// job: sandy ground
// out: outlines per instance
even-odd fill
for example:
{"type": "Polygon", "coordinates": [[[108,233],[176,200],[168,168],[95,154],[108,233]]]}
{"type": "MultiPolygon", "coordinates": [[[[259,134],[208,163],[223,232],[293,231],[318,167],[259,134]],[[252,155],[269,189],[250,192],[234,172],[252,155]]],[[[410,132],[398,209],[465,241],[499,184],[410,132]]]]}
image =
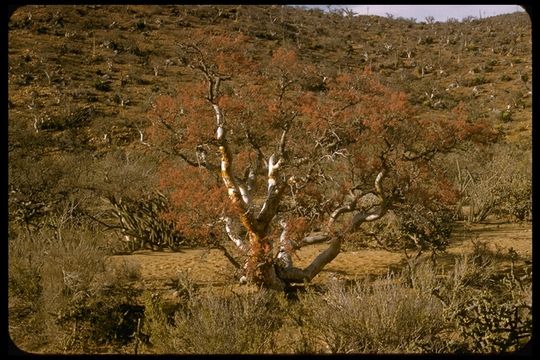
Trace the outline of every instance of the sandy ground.
{"type": "MultiPolygon", "coordinates": [[[[139,251],[129,255],[110,256],[109,261],[117,264],[123,262],[131,263],[139,268],[142,280],[146,286],[155,289],[171,289],[169,284],[172,279],[177,278],[179,272],[188,273],[195,283],[202,285],[219,286],[235,282],[234,273],[234,268],[219,250],[195,249],[189,249],[182,252],[167,252],[139,251]]],[[[489,243],[492,250],[500,249],[502,253],[506,253],[511,247],[522,257],[532,259],[532,229],[530,224],[480,224],[478,225],[462,225],[455,229],[448,251],[449,255],[457,255],[464,252],[468,252],[472,249],[473,241],[484,241],[489,243]]],[[[312,282],[325,282],[330,278],[354,278],[363,276],[384,274],[392,267],[398,266],[405,259],[403,254],[393,253],[383,250],[366,249],[364,250],[341,252],[312,282]]],[[[303,267],[308,265],[311,260],[327,247],[324,243],[309,246],[299,250],[294,258],[295,266],[303,267]]]]}

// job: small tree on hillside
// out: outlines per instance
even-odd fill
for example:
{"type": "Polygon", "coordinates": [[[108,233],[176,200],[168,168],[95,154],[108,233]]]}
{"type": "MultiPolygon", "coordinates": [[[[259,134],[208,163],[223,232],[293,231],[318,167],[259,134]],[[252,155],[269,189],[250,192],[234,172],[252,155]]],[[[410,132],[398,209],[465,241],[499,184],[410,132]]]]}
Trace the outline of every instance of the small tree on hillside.
{"type": "Polygon", "coordinates": [[[304,63],[294,51],[283,48],[275,49],[269,59],[258,59],[250,38],[243,37],[211,36],[201,34],[188,44],[183,44],[184,58],[200,81],[197,86],[181,90],[177,98],[166,96],[158,98],[151,113],[150,139],[160,149],[168,154],[162,165],[161,188],[169,192],[175,210],[165,215],[175,220],[180,230],[188,236],[229,238],[245,257],[243,270],[248,281],[268,288],[283,289],[288,284],[309,281],[340,253],[342,242],[357,231],[363,223],[380,220],[390,209],[397,209],[407,203],[419,203],[429,208],[455,202],[455,193],[443,170],[434,165],[440,154],[449,152],[465,140],[485,138],[490,132],[484,124],[466,122],[460,108],[444,117],[428,118],[417,115],[404,94],[382,84],[369,70],[341,72],[331,80],[325,79],[325,88],[307,90],[302,86],[305,80],[321,73],[314,66],[304,63]],[[328,241],[328,247],[305,268],[294,267],[293,252],[303,245],[328,241]]]}

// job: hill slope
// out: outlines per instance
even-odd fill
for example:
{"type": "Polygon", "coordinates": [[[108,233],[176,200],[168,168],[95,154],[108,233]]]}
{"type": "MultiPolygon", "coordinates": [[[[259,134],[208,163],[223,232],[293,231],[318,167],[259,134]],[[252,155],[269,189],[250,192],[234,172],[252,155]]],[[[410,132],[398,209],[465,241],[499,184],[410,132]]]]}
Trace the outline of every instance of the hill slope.
{"type": "Polygon", "coordinates": [[[517,144],[526,152],[531,149],[531,25],[527,13],[518,13],[462,22],[436,23],[415,23],[407,20],[367,16],[350,17],[340,13],[279,6],[27,6],[17,9],[9,20],[8,81],[10,187],[13,194],[20,194],[19,204],[29,199],[37,203],[54,195],[62,199],[72,186],[79,188],[106,188],[114,193],[134,195],[149,187],[149,178],[140,171],[144,168],[151,172],[155,162],[144,153],[145,147],[140,140],[150,122],[146,115],[158,95],[188,91],[196,80],[187,69],[184,54],[178,45],[198,31],[210,34],[245,34],[256,47],[255,58],[268,59],[274,50],[282,46],[293,48],[301,59],[316,65],[321,79],[334,77],[341,69],[360,70],[369,67],[391,86],[404,90],[423,114],[434,115],[448,112],[462,101],[471,119],[488,119],[505,134],[504,140],[517,144]],[[115,172],[121,166],[122,173],[115,172]]]}

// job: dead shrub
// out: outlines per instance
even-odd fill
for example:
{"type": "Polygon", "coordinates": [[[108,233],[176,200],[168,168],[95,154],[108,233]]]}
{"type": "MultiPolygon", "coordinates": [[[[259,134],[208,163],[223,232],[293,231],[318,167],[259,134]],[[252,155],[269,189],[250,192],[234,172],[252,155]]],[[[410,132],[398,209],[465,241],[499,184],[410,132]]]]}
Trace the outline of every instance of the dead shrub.
{"type": "Polygon", "coordinates": [[[103,351],[100,346],[121,346],[131,341],[132,332],[137,316],[142,317],[142,308],[137,308],[135,301],[137,290],[132,287],[133,282],[139,278],[138,269],[129,264],[123,264],[109,271],[104,267],[105,251],[101,246],[101,240],[94,226],[79,219],[61,214],[47,219],[48,226],[44,226],[24,235],[21,231],[19,236],[10,240],[10,254],[9,281],[10,303],[15,304],[10,310],[10,334],[15,343],[23,350],[34,351],[44,346],[51,352],[82,352],[103,351]],[[40,335],[28,336],[36,333],[40,335]]]}
{"type": "Polygon", "coordinates": [[[433,344],[436,340],[434,336],[444,328],[441,304],[434,296],[410,288],[398,277],[389,275],[371,283],[366,281],[358,283],[347,289],[339,285],[331,285],[324,296],[320,297],[312,293],[307,293],[302,300],[312,305],[307,309],[310,317],[309,326],[313,335],[320,338],[330,353],[387,353],[422,352],[421,344],[430,343],[433,350],[443,346],[433,344]]]}
{"type": "Polygon", "coordinates": [[[159,296],[146,295],[146,302],[145,321],[144,330],[150,334],[150,341],[153,345],[152,352],[163,353],[221,354],[262,353],[271,353],[275,347],[275,331],[280,327],[282,315],[277,307],[272,294],[263,291],[254,294],[238,295],[227,297],[211,296],[201,294],[190,298],[187,302],[187,306],[176,313],[172,322],[168,321],[163,309],[163,303],[159,296]]]}

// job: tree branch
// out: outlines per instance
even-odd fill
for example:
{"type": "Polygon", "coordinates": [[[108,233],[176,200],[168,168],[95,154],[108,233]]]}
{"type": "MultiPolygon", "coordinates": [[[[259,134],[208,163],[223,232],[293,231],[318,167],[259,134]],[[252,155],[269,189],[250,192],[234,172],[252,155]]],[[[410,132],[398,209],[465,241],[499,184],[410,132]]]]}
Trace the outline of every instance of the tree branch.
{"type": "Polygon", "coordinates": [[[224,255],[231,263],[237,270],[242,268],[242,267],[236,260],[228,251],[223,245],[219,244],[213,244],[212,247],[221,250],[224,255]]]}
{"type": "Polygon", "coordinates": [[[257,220],[262,227],[265,228],[277,212],[278,206],[287,185],[287,182],[283,181],[278,181],[278,177],[280,168],[284,161],[282,157],[276,163],[275,158],[275,154],[273,154],[268,161],[268,187],[266,199],[257,217],[257,220]]]}
{"type": "Polygon", "coordinates": [[[238,232],[233,229],[233,220],[229,217],[222,217],[221,219],[224,221],[225,225],[225,229],[228,236],[242,252],[247,253],[249,249],[249,247],[247,243],[238,235],[238,232]]]}
{"type": "MultiPolygon", "coordinates": [[[[291,266],[285,267],[277,267],[278,276],[283,280],[290,283],[301,283],[305,281],[310,281],[330,262],[340,253],[342,240],[345,234],[354,232],[362,223],[376,220],[385,215],[389,207],[391,200],[385,196],[383,191],[382,182],[387,173],[386,166],[380,171],[375,180],[375,188],[382,201],[380,205],[373,207],[371,211],[362,211],[355,215],[351,221],[350,225],[340,234],[333,234],[333,237],[328,248],[316,257],[306,268],[302,269],[291,266]]],[[[355,196],[350,203],[342,206],[333,211],[328,225],[332,225],[338,217],[345,213],[354,211],[356,208],[356,201],[358,196],[355,196]]],[[[324,233],[319,236],[323,237],[324,233]]]]}
{"type": "Polygon", "coordinates": [[[387,197],[384,192],[382,182],[388,172],[385,165],[377,176],[375,180],[375,189],[376,193],[381,199],[380,205],[372,207],[369,211],[363,211],[359,213],[354,216],[348,229],[348,232],[354,232],[362,223],[374,221],[379,219],[386,214],[390,206],[392,201],[392,197],[387,197]]]}
{"type": "Polygon", "coordinates": [[[303,238],[300,242],[296,243],[293,244],[293,248],[296,249],[300,248],[306,245],[310,245],[328,240],[330,238],[330,234],[329,234],[325,232],[315,232],[303,238]]]}
{"type": "Polygon", "coordinates": [[[315,258],[309,266],[304,269],[297,268],[292,266],[286,267],[277,267],[277,273],[280,279],[290,283],[302,283],[306,281],[309,282],[330,262],[340,253],[342,238],[339,236],[335,236],[332,240],[329,247],[315,258]]]}
{"type": "Polygon", "coordinates": [[[211,172],[215,172],[214,173],[218,172],[219,168],[219,167],[213,164],[209,164],[208,162],[200,162],[189,159],[185,154],[179,152],[175,152],[175,154],[181,158],[183,160],[189,165],[194,167],[201,168],[201,167],[205,168],[211,172]]]}
{"type": "Polygon", "coordinates": [[[228,79],[228,77],[212,74],[208,69],[202,62],[202,70],[209,83],[209,94],[207,99],[211,104],[215,114],[216,122],[216,139],[218,143],[221,165],[221,177],[227,189],[229,198],[234,205],[237,206],[240,213],[240,219],[245,228],[252,231],[254,222],[250,214],[249,202],[250,198],[248,193],[245,188],[240,189],[232,173],[232,157],[229,144],[226,138],[226,129],[223,114],[217,102],[219,97],[219,87],[222,79],[228,79]]]}
{"type": "Polygon", "coordinates": [[[281,160],[285,155],[285,150],[287,135],[289,128],[289,126],[286,126],[281,135],[279,144],[278,148],[278,152],[280,159],[281,160]]]}

